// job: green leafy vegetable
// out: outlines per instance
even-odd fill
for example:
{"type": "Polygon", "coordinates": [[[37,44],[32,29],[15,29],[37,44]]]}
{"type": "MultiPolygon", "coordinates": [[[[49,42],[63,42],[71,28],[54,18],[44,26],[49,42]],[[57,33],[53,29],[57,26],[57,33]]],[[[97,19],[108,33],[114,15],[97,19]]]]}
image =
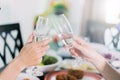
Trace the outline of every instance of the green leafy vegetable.
{"type": "Polygon", "coordinates": [[[58,60],[54,57],[53,56],[46,55],[42,57],[44,58],[43,59],[41,64],[46,65],[53,64],[57,62],[58,60]]]}

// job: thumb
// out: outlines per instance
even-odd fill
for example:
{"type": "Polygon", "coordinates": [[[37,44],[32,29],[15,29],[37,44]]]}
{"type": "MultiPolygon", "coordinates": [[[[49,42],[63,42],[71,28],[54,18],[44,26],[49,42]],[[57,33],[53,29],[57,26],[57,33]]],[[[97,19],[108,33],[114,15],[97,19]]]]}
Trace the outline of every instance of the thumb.
{"type": "Polygon", "coordinates": [[[26,43],[31,43],[34,39],[35,35],[34,31],[29,37],[26,43]]]}

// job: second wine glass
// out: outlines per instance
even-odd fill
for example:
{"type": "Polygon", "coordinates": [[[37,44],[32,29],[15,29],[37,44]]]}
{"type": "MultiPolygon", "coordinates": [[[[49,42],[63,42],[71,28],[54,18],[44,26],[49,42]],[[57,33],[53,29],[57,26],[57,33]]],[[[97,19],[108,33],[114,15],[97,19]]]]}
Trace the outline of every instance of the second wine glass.
{"type": "MultiPolygon", "coordinates": [[[[54,20],[53,24],[57,33],[59,38],[62,42],[62,46],[66,46],[70,45],[73,41],[72,37],[73,33],[73,31],[70,24],[68,20],[64,14],[63,14],[56,16],[53,18],[54,20]]],[[[53,20],[52,19],[52,21],[53,21],[53,20]]]]}
{"type": "MultiPolygon", "coordinates": [[[[53,24],[57,32],[59,37],[61,40],[59,41],[62,41],[63,46],[62,44],[63,48],[65,46],[69,46],[69,50],[70,49],[75,47],[71,46],[71,43],[74,41],[73,36],[74,34],[70,23],[67,18],[63,13],[62,15],[61,15],[56,16],[56,18],[54,18],[54,20],[53,24]]],[[[75,67],[79,65],[77,64],[81,64],[83,61],[83,59],[82,58],[78,56],[73,56],[73,55],[71,56],[75,58],[75,59],[73,63],[73,64],[75,67]]]]}

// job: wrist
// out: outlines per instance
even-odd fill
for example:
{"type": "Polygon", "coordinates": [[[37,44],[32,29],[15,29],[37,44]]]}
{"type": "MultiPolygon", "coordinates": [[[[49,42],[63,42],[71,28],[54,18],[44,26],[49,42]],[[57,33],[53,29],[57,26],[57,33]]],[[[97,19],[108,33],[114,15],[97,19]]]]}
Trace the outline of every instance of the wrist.
{"type": "Polygon", "coordinates": [[[100,55],[96,55],[96,57],[90,59],[90,62],[96,66],[96,68],[103,69],[107,62],[107,60],[103,57],[100,55]]]}
{"type": "Polygon", "coordinates": [[[17,69],[22,71],[26,66],[25,64],[24,66],[24,64],[19,56],[17,57],[13,60],[13,64],[17,65],[16,66],[16,68],[19,68],[17,69]]]}
{"type": "Polygon", "coordinates": [[[4,80],[15,80],[17,76],[25,67],[21,61],[19,57],[17,57],[4,69],[0,75],[0,78],[4,80]],[[11,75],[11,73],[12,73],[12,74],[11,75]],[[6,76],[6,74],[7,74],[7,75],[6,76]]]}

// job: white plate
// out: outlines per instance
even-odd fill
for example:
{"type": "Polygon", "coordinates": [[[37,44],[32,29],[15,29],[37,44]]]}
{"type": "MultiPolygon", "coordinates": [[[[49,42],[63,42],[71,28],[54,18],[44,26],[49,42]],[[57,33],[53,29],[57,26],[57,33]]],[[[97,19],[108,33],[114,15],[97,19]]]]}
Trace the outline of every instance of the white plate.
{"type": "MultiPolygon", "coordinates": [[[[85,76],[81,79],[79,80],[97,80],[93,77],[89,76],[85,76]]],[[[55,76],[50,79],[52,80],[56,80],[56,76],[55,76]]]]}
{"type": "Polygon", "coordinates": [[[21,73],[17,76],[16,80],[25,80],[26,79],[31,80],[40,80],[40,79],[31,75],[25,73],[21,73]]]}
{"type": "MultiPolygon", "coordinates": [[[[102,77],[95,73],[88,72],[84,72],[84,75],[82,79],[77,79],[80,80],[101,80],[102,77]]],[[[56,76],[59,74],[67,74],[67,70],[63,70],[59,71],[56,71],[48,73],[45,77],[45,80],[56,80],[56,76]]]]}

